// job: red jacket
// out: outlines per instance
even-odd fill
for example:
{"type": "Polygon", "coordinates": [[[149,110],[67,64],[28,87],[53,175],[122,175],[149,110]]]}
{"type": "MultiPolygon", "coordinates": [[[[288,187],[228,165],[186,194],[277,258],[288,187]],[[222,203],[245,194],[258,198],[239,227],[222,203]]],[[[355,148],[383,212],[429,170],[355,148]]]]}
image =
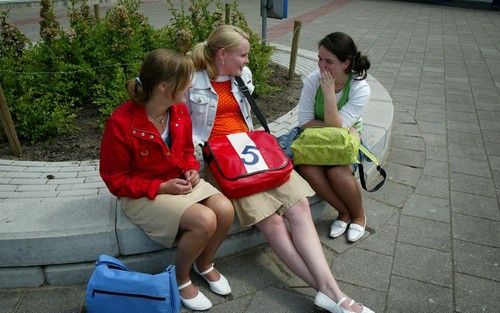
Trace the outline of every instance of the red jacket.
{"type": "Polygon", "coordinates": [[[144,106],[130,100],[116,109],[106,123],[100,150],[100,174],[112,194],[121,197],[137,198],[146,197],[152,200],[156,197],[159,185],[163,182],[174,178],[183,177],[184,172],[192,169],[199,170],[200,166],[194,155],[194,151],[192,139],[192,126],[189,113],[185,104],[177,104],[169,108],[170,115],[169,132],[171,140],[171,147],[167,146],[162,139],[160,133],[148,119],[144,106]]]}

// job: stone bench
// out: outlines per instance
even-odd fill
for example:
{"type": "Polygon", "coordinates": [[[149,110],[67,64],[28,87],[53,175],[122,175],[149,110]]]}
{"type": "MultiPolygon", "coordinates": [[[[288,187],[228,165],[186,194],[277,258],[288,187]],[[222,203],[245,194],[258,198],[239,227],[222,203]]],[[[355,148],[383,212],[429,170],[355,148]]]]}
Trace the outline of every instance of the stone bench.
{"type": "MultiPolygon", "coordinates": [[[[146,272],[159,272],[168,264],[174,264],[175,249],[166,249],[150,239],[124,215],[116,198],[109,193],[98,174],[98,161],[66,162],[39,162],[0,160],[0,288],[33,287],[44,284],[57,285],[80,283],[88,280],[94,267],[94,261],[100,253],[118,256],[133,269],[146,272]]],[[[368,81],[372,91],[370,101],[364,112],[364,124],[363,141],[382,161],[387,155],[393,112],[392,101],[388,93],[373,77],[369,76],[368,81]]],[[[254,228],[241,228],[236,218],[229,235],[218,251],[217,257],[233,254],[264,243],[264,237],[254,228]]],[[[304,77],[316,68],[316,52],[299,50],[296,72],[304,77]]],[[[271,131],[278,136],[297,124],[297,112],[296,108],[270,124],[271,131]]],[[[289,57],[289,47],[277,46],[272,61],[288,67],[289,57]]],[[[314,218],[318,218],[332,209],[314,196],[310,201],[314,218]]],[[[369,163],[364,166],[369,182],[374,174],[374,165],[369,163]]]]}

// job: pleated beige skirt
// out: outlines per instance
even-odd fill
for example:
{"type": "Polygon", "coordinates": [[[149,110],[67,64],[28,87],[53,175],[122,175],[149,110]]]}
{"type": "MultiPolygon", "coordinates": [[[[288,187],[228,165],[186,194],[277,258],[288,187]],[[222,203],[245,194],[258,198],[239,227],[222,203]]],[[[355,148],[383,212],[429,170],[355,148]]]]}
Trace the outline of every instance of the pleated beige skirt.
{"type": "MultiPolygon", "coordinates": [[[[245,197],[236,199],[231,199],[238,217],[240,225],[244,227],[253,225],[275,213],[283,216],[290,208],[300,200],[314,195],[314,191],[304,179],[293,169],[289,180],[285,183],[275,188],[269,190],[245,197]]],[[[207,180],[217,188],[218,184],[207,169],[204,173],[207,180]]]]}
{"type": "Polygon", "coordinates": [[[131,221],[145,231],[150,238],[166,247],[171,248],[175,242],[178,231],[181,218],[186,209],[192,205],[201,201],[219,192],[218,190],[205,180],[201,179],[199,183],[195,186],[190,194],[182,195],[160,194],[153,200],[146,198],[132,199],[124,197],[120,198],[124,212],[131,221]]]}

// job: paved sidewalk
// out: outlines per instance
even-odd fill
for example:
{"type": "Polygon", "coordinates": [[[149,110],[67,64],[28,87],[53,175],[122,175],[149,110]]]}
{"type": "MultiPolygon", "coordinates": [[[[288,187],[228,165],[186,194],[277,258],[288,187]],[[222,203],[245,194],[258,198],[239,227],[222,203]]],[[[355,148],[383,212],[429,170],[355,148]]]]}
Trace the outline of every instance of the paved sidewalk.
{"type": "MultiPolygon", "coordinates": [[[[299,47],[315,52],[318,39],[329,32],[338,30],[350,33],[372,62],[371,75],[381,82],[393,98],[395,109],[391,148],[385,167],[389,175],[387,184],[375,194],[364,193],[370,236],[351,246],[342,238],[330,240],[325,233],[335,213],[327,214],[316,224],[330,265],[344,291],[378,312],[500,312],[499,227],[500,167],[500,78],[500,13],[397,1],[342,0],[331,1],[289,0],[289,21],[268,20],[268,39],[272,42],[289,46],[291,42],[291,29],[282,27],[296,17],[303,20],[299,47]]],[[[210,312],[319,312],[312,303],[313,292],[287,270],[268,247],[266,246],[218,260],[217,267],[230,279],[234,292],[228,299],[206,292],[216,306],[210,312]]],[[[81,312],[84,290],[83,284],[64,287],[45,287],[32,289],[0,290],[0,313],[55,312],[81,312]]],[[[13,8],[10,14],[34,34],[37,26],[33,8],[13,8]]],[[[258,1],[239,1],[254,30],[260,32],[258,1]]],[[[160,9],[164,2],[144,2],[143,11],[160,25],[169,15],[160,9]]]]}

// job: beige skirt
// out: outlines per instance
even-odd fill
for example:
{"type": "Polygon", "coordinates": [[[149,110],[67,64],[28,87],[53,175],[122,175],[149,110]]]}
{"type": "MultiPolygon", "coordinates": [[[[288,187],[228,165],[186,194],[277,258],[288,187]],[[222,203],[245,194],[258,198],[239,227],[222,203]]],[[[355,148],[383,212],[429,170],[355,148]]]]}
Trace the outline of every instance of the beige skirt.
{"type": "Polygon", "coordinates": [[[201,201],[219,192],[217,189],[201,178],[199,183],[195,186],[190,194],[184,195],[158,194],[153,201],[145,197],[137,199],[133,199],[121,197],[122,208],[129,219],[135,224],[145,231],[150,238],[166,247],[171,248],[175,241],[178,231],[181,218],[186,209],[192,205],[201,201]]]}
{"type": "MultiPolygon", "coordinates": [[[[253,225],[259,222],[275,213],[283,216],[287,211],[290,208],[300,200],[314,195],[314,191],[304,179],[293,169],[289,180],[280,186],[269,190],[245,197],[231,200],[233,204],[241,226],[245,227],[253,225]]],[[[205,178],[212,184],[218,188],[218,184],[208,170],[205,173],[205,178]]]]}

